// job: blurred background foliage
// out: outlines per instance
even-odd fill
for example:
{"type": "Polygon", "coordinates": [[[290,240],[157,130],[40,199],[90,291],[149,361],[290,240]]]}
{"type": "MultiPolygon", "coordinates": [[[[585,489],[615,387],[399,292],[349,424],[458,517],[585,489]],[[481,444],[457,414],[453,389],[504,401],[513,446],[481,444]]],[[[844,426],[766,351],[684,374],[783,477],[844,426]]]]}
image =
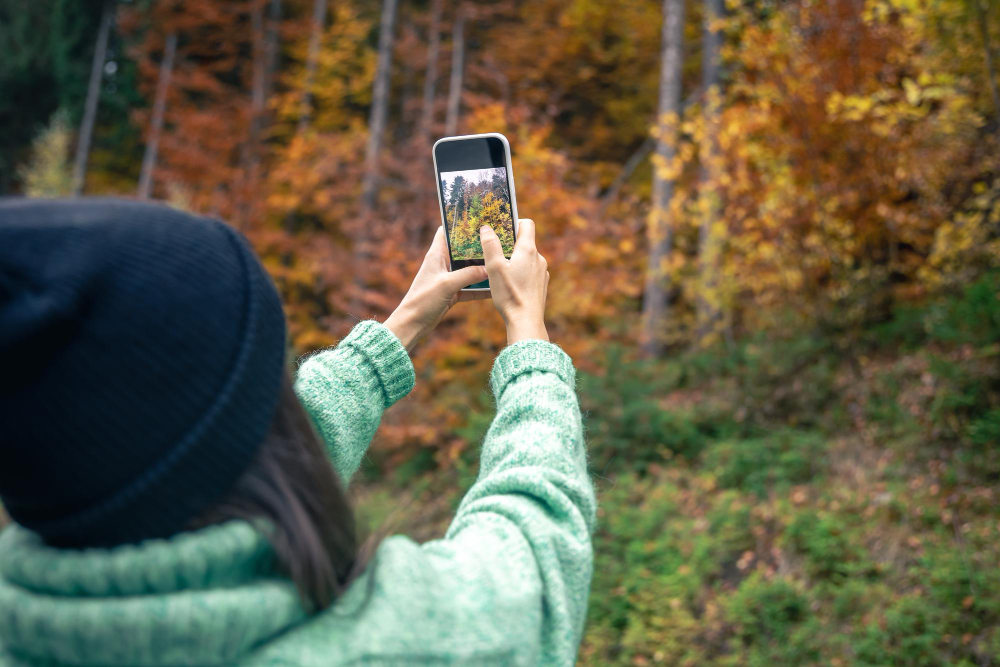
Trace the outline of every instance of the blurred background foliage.
{"type": "MultiPolygon", "coordinates": [[[[591,609],[580,660],[585,664],[1000,664],[1000,510],[1000,93],[1000,4],[995,0],[497,0],[120,0],[2,0],[0,12],[0,193],[49,196],[79,193],[148,197],[226,220],[251,238],[285,296],[294,357],[335,342],[360,318],[385,316],[400,299],[439,221],[429,149],[443,134],[500,131],[511,139],[521,214],[534,219],[551,274],[549,332],[575,359],[601,508],[591,609]]],[[[412,396],[388,413],[357,494],[363,520],[435,538],[474,477],[478,447],[493,412],[485,381],[492,358],[504,343],[503,325],[488,302],[463,303],[414,354],[419,383],[412,396]]]]}

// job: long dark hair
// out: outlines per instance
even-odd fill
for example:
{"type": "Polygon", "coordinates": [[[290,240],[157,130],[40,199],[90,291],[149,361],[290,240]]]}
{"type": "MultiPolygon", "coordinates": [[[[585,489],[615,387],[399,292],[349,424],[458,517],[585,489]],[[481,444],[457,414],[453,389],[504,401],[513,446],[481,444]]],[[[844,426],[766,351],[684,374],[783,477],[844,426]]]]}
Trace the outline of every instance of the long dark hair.
{"type": "Polygon", "coordinates": [[[324,450],[323,444],[293,390],[290,375],[286,372],[271,426],[256,457],[225,499],[198,517],[190,527],[197,528],[234,519],[255,520],[266,519],[274,526],[268,535],[274,549],[279,569],[293,579],[306,607],[313,611],[328,607],[365,567],[368,551],[360,542],[348,497],[324,450]]]}

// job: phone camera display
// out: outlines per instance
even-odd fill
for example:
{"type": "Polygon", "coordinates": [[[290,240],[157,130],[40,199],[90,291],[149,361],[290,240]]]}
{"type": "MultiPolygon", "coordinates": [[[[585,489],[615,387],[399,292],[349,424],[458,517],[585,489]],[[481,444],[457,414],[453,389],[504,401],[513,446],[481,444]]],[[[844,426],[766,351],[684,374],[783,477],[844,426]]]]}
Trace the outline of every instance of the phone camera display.
{"type": "Polygon", "coordinates": [[[452,260],[470,260],[483,258],[479,229],[484,225],[489,225],[497,234],[501,242],[505,256],[510,257],[514,243],[514,230],[506,168],[501,167],[440,172],[441,188],[445,214],[446,228],[452,260]]]}

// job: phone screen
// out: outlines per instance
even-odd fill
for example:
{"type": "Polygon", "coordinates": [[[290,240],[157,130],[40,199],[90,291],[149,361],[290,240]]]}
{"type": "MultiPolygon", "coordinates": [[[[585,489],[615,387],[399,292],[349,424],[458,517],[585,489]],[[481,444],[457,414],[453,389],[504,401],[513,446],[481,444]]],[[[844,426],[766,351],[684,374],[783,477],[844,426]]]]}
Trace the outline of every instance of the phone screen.
{"type": "MultiPolygon", "coordinates": [[[[482,225],[490,225],[500,239],[505,256],[510,257],[514,247],[515,233],[504,143],[496,137],[477,137],[439,143],[435,149],[438,183],[441,195],[442,210],[453,271],[466,266],[484,264],[479,231],[482,225]]],[[[487,287],[487,281],[469,287],[487,287]]]]}

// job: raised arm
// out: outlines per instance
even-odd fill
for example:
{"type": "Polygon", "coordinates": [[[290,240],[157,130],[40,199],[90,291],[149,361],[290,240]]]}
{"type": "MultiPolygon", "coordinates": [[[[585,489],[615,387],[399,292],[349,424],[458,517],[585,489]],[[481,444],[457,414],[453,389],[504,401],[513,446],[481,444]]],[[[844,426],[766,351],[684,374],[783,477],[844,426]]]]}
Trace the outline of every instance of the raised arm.
{"type": "Polygon", "coordinates": [[[506,324],[509,344],[496,359],[490,381],[497,403],[497,413],[484,441],[479,478],[463,500],[444,540],[425,546],[425,551],[451,560],[453,576],[466,577],[466,587],[489,591],[488,599],[496,600],[492,622],[529,648],[524,661],[534,664],[573,665],[584,623],[593,564],[592,537],[596,508],[595,494],[587,472],[581,416],[575,392],[575,372],[570,358],[558,347],[549,343],[543,315],[548,279],[546,263],[535,247],[534,222],[522,219],[518,239],[510,261],[504,257],[499,240],[490,227],[482,227],[481,238],[494,301],[506,324]]]}
{"type": "Polygon", "coordinates": [[[537,617],[537,635],[517,638],[523,642],[537,642],[538,664],[573,665],[584,624],[593,565],[592,537],[596,508],[595,493],[587,471],[581,417],[574,389],[575,375],[571,360],[559,347],[540,340],[526,340],[507,347],[496,359],[490,382],[497,400],[497,412],[483,446],[479,478],[464,498],[444,540],[427,546],[428,550],[452,558],[472,570],[487,568],[495,596],[509,596],[506,606],[511,627],[524,627],[524,619],[537,617]]]}
{"type": "Polygon", "coordinates": [[[485,227],[481,232],[493,299],[507,326],[509,344],[496,359],[490,378],[498,409],[482,448],[480,475],[463,500],[444,538],[420,545],[400,535],[381,542],[371,568],[348,590],[340,604],[357,614],[327,613],[323,620],[323,636],[346,663],[393,655],[397,663],[573,665],[582,633],[593,566],[592,539],[596,510],[595,494],[587,470],[581,415],[574,390],[575,372],[570,358],[558,347],[548,342],[542,314],[548,278],[544,260],[534,248],[534,224],[523,219],[511,260],[504,258],[498,237],[485,227]]]}
{"type": "Polygon", "coordinates": [[[325,350],[307,358],[298,369],[295,391],[323,438],[337,472],[346,485],[357,470],[379,424],[382,412],[411,390],[414,383],[414,370],[407,352],[435,327],[454,304],[463,299],[486,297],[485,293],[458,294],[462,287],[482,280],[487,276],[484,268],[476,265],[450,272],[447,244],[440,227],[406,295],[383,325],[373,321],[360,322],[336,348],[325,350]]]}
{"type": "Polygon", "coordinates": [[[341,480],[347,484],[358,468],[380,422],[383,411],[409,392],[414,384],[414,369],[404,346],[389,329],[373,320],[360,322],[337,347],[319,352],[305,359],[299,367],[295,382],[295,391],[326,444],[328,453],[341,480]]]}

